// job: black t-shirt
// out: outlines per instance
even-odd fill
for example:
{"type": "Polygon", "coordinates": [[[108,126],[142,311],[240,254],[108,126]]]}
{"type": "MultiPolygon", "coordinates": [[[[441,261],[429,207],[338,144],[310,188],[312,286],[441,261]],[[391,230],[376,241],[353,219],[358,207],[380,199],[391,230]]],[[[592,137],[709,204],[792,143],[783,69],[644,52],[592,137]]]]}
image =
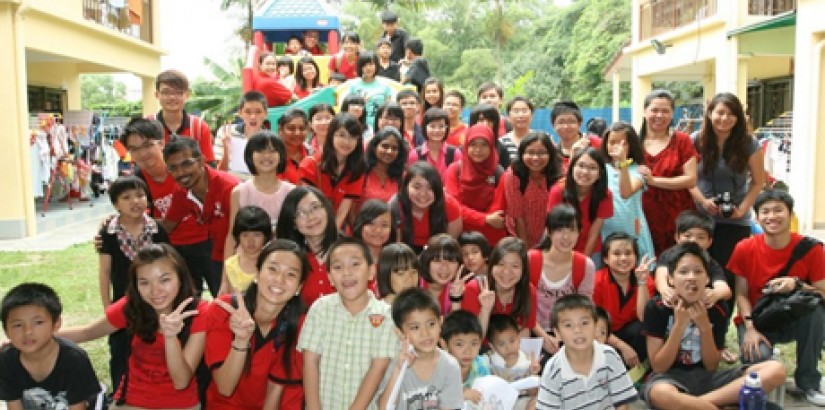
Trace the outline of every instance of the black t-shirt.
{"type": "Polygon", "coordinates": [[[412,63],[405,75],[406,80],[416,86],[417,91],[420,95],[423,90],[424,82],[431,76],[427,60],[423,57],[417,57],[412,63]]]}
{"type": "MultiPolygon", "coordinates": [[[[108,232],[108,224],[98,231],[102,239],[101,254],[108,254],[111,258],[111,262],[110,279],[112,287],[112,302],[113,302],[124,296],[128,281],[128,272],[131,261],[123,252],[118,239],[117,234],[108,232]]],[[[151,243],[169,243],[168,235],[160,225],[156,223],[157,232],[151,235],[151,243]]]]}
{"type": "Polygon", "coordinates": [[[0,400],[9,401],[22,400],[24,409],[62,410],[88,399],[99,392],[101,388],[86,352],[72,342],[55,337],[59,347],[58,357],[50,374],[42,381],[35,381],[21,363],[19,350],[10,345],[0,351],[0,400]]]}
{"type": "MultiPolygon", "coordinates": [[[[397,62],[401,60],[405,57],[405,47],[409,37],[408,33],[404,29],[400,28],[396,28],[396,29],[390,40],[392,47],[392,52],[390,57],[390,61],[397,62]]],[[[387,37],[387,33],[386,31],[382,33],[382,37],[387,37]]]]}
{"type": "Polygon", "coordinates": [[[400,74],[400,67],[398,63],[391,61],[386,68],[383,67],[379,64],[377,67],[376,76],[380,76],[391,79],[395,81],[400,82],[401,81],[400,74]]]}
{"type": "MultiPolygon", "coordinates": [[[[674,321],[673,309],[669,308],[663,304],[659,296],[655,296],[653,299],[649,300],[645,308],[643,328],[642,332],[645,336],[654,337],[666,340],[670,337],[674,321]]],[[[680,337],[681,341],[675,362],[670,368],[678,368],[688,370],[702,366],[701,357],[701,335],[699,329],[691,322],[680,337]]],[[[725,336],[727,328],[727,321],[725,312],[721,305],[717,304],[708,309],[708,315],[712,328],[714,341],[717,349],[722,350],[725,345],[725,336]]]]}

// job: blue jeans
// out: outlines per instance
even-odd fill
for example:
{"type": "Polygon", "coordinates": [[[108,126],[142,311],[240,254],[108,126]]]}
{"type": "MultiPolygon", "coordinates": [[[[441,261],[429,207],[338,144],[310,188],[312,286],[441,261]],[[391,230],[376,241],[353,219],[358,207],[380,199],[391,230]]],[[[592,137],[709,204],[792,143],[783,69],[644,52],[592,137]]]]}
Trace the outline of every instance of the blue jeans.
{"type": "MultiPolygon", "coordinates": [[[[780,330],[762,334],[773,344],[781,344],[796,341],[797,368],[794,377],[797,387],[804,391],[812,389],[820,390],[821,374],[817,368],[825,338],[825,308],[821,305],[809,314],[787,325],[780,330]]],[[[772,357],[772,350],[764,343],[760,343],[759,357],[751,361],[742,360],[743,364],[749,364],[763,361],[772,357]]],[[[742,346],[745,332],[744,324],[739,324],[737,328],[739,345],[742,346]]]]}

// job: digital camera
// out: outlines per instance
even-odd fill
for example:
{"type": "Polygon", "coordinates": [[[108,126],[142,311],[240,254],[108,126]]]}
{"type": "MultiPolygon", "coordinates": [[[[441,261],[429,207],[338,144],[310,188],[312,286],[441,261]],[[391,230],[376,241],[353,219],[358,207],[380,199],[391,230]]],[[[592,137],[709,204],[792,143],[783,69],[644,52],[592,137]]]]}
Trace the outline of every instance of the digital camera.
{"type": "Polygon", "coordinates": [[[730,218],[734,213],[735,205],[732,200],[732,196],[730,192],[724,192],[717,195],[714,201],[719,208],[722,216],[726,218],[730,218]]]}

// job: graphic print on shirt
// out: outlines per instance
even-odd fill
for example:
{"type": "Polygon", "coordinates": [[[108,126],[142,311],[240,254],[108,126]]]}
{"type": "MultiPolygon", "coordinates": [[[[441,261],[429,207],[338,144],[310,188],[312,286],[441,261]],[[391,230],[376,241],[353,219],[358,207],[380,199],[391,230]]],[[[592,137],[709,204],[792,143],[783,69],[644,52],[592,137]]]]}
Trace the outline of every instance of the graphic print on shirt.
{"type": "MultiPolygon", "coordinates": [[[[687,366],[694,365],[701,362],[701,335],[699,330],[693,322],[691,322],[686,328],[683,335],[681,336],[679,350],[676,359],[677,362],[687,366]]],[[[674,316],[668,317],[667,334],[670,335],[674,322],[674,316]]]]}
{"type": "Polygon", "coordinates": [[[433,410],[439,410],[439,403],[438,398],[440,391],[439,392],[435,386],[423,386],[416,389],[409,391],[403,393],[401,398],[402,402],[406,403],[406,408],[410,409],[433,410]]]}
{"type": "Polygon", "coordinates": [[[62,391],[53,396],[52,396],[50,392],[40,387],[35,387],[23,391],[22,400],[23,408],[28,409],[59,410],[69,410],[69,405],[66,391],[62,391]]]}

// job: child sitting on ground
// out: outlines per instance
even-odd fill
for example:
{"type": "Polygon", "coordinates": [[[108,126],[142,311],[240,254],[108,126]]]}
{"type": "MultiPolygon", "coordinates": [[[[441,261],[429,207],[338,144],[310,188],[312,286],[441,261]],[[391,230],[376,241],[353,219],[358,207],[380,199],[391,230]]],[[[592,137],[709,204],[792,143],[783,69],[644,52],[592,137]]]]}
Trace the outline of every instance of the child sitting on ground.
{"type": "MultiPolygon", "coordinates": [[[[622,359],[616,351],[602,342],[594,341],[598,319],[595,306],[587,296],[576,294],[569,294],[558,299],[554,305],[551,313],[553,326],[556,333],[564,344],[559,350],[547,363],[543,372],[537,400],[537,409],[603,409],[607,408],[628,409],[628,403],[636,400],[638,396],[626,371],[622,359]]],[[[605,329],[609,330],[609,323],[605,323],[605,329]]]]}
{"type": "Polygon", "coordinates": [[[768,360],[749,367],[740,367],[724,370],[718,369],[727,329],[727,312],[718,303],[708,307],[704,305],[705,291],[710,279],[708,274],[709,256],[697,243],[684,243],[673,246],[668,264],[667,284],[672,287],[675,299],[671,306],[665,305],[661,296],[657,296],[648,302],[644,316],[644,328],[651,367],[655,373],[645,385],[644,396],[649,406],[659,409],[720,408],[737,403],[739,391],[744,382],[744,371],[756,372],[760,377],[764,391],[768,393],[785,382],[785,369],[783,364],[774,360],[768,360]]]}
{"type": "Polygon", "coordinates": [[[465,310],[458,310],[449,314],[443,321],[441,332],[441,343],[453,357],[457,358],[461,372],[461,379],[463,383],[463,399],[474,404],[479,404],[482,398],[481,392],[472,388],[475,378],[491,375],[490,369],[483,357],[479,355],[483,338],[482,328],[477,316],[465,310]]]}
{"type": "Polygon", "coordinates": [[[382,383],[383,391],[379,397],[379,406],[381,410],[394,407],[400,410],[419,410],[458,409],[463,406],[460,369],[456,359],[438,347],[441,327],[441,316],[440,307],[427,290],[419,288],[410,288],[400,292],[392,306],[392,317],[402,337],[401,349],[399,355],[385,375],[382,383]],[[393,390],[397,383],[401,383],[395,403],[390,403],[393,390]],[[405,363],[409,366],[401,375],[405,363]]]}
{"type": "MultiPolygon", "coordinates": [[[[487,339],[493,349],[484,356],[493,375],[498,376],[508,382],[516,381],[534,375],[538,375],[541,369],[538,357],[530,357],[520,348],[521,342],[521,337],[518,324],[511,315],[501,314],[494,314],[490,316],[487,333],[487,339]]],[[[521,392],[514,408],[518,410],[525,409],[536,409],[536,389],[530,389],[529,391],[521,392]]]]}
{"type": "Polygon", "coordinates": [[[66,409],[75,410],[86,409],[88,399],[101,390],[87,353],[70,341],[53,336],[60,327],[62,307],[59,298],[52,288],[39,283],[23,283],[11,289],[3,298],[0,314],[4,331],[8,337],[10,344],[0,349],[0,400],[5,401],[8,409],[66,409]]]}
{"type": "Polygon", "coordinates": [[[303,371],[306,406],[307,410],[376,409],[374,397],[385,372],[398,349],[398,338],[394,330],[389,306],[376,298],[368,289],[369,281],[374,277],[374,269],[371,253],[364,243],[354,238],[341,238],[330,246],[327,266],[330,279],[337,292],[317,299],[311,306],[302,329],[297,349],[302,351],[304,359],[303,371]]]}

